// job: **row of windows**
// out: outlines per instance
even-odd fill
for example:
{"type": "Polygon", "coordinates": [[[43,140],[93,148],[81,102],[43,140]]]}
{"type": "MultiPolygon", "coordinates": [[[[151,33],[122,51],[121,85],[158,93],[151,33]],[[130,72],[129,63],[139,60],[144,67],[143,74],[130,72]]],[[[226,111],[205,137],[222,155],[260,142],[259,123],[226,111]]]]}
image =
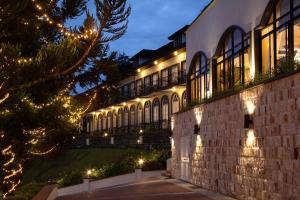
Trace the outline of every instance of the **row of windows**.
{"type": "Polygon", "coordinates": [[[161,99],[155,98],[152,103],[149,101],[145,102],[144,106],[140,103],[136,105],[132,105],[129,109],[128,107],[121,108],[116,112],[110,112],[106,115],[99,115],[97,119],[92,122],[92,118],[87,124],[87,130],[91,130],[92,126],[92,123],[96,123],[96,127],[97,131],[110,130],[114,128],[118,128],[138,125],[154,123],[164,122],[168,123],[170,119],[170,115],[176,113],[180,111],[180,107],[186,107],[186,92],[184,92],[181,98],[181,102],[179,95],[176,93],[172,95],[171,102],[168,96],[163,96],[161,99]]]}
{"type": "MultiPolygon", "coordinates": [[[[208,97],[209,93],[223,91],[247,83],[251,81],[250,70],[250,34],[245,33],[240,27],[232,26],[223,35],[218,45],[216,53],[213,58],[208,59],[203,52],[197,53],[192,61],[191,69],[189,73],[189,79],[191,100],[202,100],[208,97]],[[212,81],[212,85],[210,85],[210,77],[214,77],[212,81]],[[211,65],[213,70],[209,69],[211,65]]],[[[274,74],[283,67],[298,65],[300,60],[300,0],[278,0],[271,9],[271,13],[267,11],[265,16],[269,13],[267,23],[263,29],[257,31],[259,35],[258,39],[253,46],[259,45],[258,50],[259,56],[259,73],[264,74],[274,74]]]]}
{"type": "Polygon", "coordinates": [[[160,86],[162,87],[166,87],[170,85],[171,84],[179,83],[182,79],[186,77],[186,63],[185,61],[180,64],[177,64],[172,66],[165,69],[160,72],[156,72],[150,75],[143,78],[130,83],[121,87],[120,89],[120,93],[125,97],[134,97],[142,94],[143,91],[148,92],[144,90],[146,90],[151,88],[155,88],[155,86],[157,90],[160,86]]]}

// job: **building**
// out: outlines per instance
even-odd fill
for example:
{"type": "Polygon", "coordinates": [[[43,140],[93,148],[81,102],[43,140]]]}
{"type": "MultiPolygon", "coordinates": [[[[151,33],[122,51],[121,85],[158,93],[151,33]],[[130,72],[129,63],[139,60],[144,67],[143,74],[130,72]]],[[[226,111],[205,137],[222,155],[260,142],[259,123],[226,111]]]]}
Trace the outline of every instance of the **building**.
{"type": "Polygon", "coordinates": [[[220,192],[238,199],[299,199],[300,193],[300,71],[299,63],[300,59],[300,0],[214,0],[199,15],[186,31],[187,66],[188,70],[187,93],[188,109],[174,115],[174,123],[172,141],[172,176],[190,182],[203,188],[220,192]]]}
{"type": "Polygon", "coordinates": [[[119,93],[118,97],[113,100],[111,105],[93,111],[87,114],[87,122],[85,125],[87,132],[93,135],[99,135],[103,137],[111,138],[110,143],[128,144],[155,143],[160,142],[169,145],[171,115],[180,111],[186,104],[186,63],[185,32],[188,27],[187,25],[169,37],[170,42],[156,50],[142,50],[131,58],[132,66],[134,70],[132,74],[120,81],[118,89],[119,93]],[[135,133],[144,133],[137,136],[135,133]],[[153,135],[156,130],[160,132],[153,135]],[[146,132],[151,128],[151,133],[146,132]]]}

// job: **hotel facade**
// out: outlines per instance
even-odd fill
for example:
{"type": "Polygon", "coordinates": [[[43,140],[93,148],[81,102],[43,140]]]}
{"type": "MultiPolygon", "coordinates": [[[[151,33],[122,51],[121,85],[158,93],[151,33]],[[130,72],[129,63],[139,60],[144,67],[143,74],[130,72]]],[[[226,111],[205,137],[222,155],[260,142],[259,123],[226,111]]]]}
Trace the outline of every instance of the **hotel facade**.
{"type": "Polygon", "coordinates": [[[185,32],[188,27],[187,25],[173,34],[169,38],[169,43],[155,50],[149,50],[145,49],[136,54],[130,59],[131,63],[130,68],[133,69],[130,75],[126,77],[119,82],[118,89],[119,93],[116,98],[112,99],[110,105],[102,107],[87,114],[82,124],[86,131],[92,136],[98,136],[98,142],[101,140],[107,144],[138,145],[149,145],[170,146],[169,138],[171,134],[171,115],[181,111],[186,105],[186,79],[187,75],[186,68],[186,41],[185,32]]]}
{"type": "MultiPolygon", "coordinates": [[[[120,81],[120,97],[119,102],[89,114],[88,131],[93,132],[97,131],[114,133],[115,130],[133,130],[129,127],[135,127],[142,133],[147,126],[153,126],[157,129],[171,130],[171,143],[172,154],[170,171],[173,177],[192,183],[206,189],[216,191],[240,199],[299,199],[300,195],[300,56],[300,0],[213,0],[188,27],[183,28],[169,38],[172,42],[157,50],[143,50],[131,59],[135,65],[136,74],[120,81]]],[[[141,143],[143,138],[139,137],[136,142],[141,143]]]]}
{"type": "Polygon", "coordinates": [[[195,20],[186,31],[187,44],[186,45],[188,74],[187,79],[187,94],[188,110],[173,115],[172,156],[172,176],[190,182],[203,188],[219,192],[240,199],[300,199],[300,69],[299,65],[300,57],[300,0],[213,0],[195,20]]]}

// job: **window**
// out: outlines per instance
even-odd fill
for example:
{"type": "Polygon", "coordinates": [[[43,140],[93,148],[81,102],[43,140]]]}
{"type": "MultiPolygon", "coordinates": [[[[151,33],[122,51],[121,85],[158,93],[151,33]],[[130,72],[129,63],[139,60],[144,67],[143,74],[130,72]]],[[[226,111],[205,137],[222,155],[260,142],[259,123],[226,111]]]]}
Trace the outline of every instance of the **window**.
{"type": "Polygon", "coordinates": [[[187,73],[185,72],[187,72],[186,61],[183,61],[181,64],[181,76],[184,77],[185,77],[187,73]]]}
{"type": "Polygon", "coordinates": [[[117,115],[114,111],[113,116],[113,128],[116,128],[117,126],[117,115]]]}
{"type": "Polygon", "coordinates": [[[299,30],[300,22],[299,15],[300,13],[299,0],[279,0],[274,6],[271,11],[266,13],[265,16],[268,17],[265,24],[263,25],[264,27],[261,31],[261,54],[262,60],[260,72],[264,74],[269,74],[273,75],[280,71],[284,68],[293,66],[294,64],[298,64],[300,60],[300,28],[299,30]],[[290,5],[294,4],[294,9],[291,9],[290,5]]]}
{"type": "Polygon", "coordinates": [[[128,97],[129,95],[129,89],[128,85],[125,85],[123,88],[123,95],[124,97],[128,97]]]}
{"type": "Polygon", "coordinates": [[[142,123],[143,116],[143,112],[142,105],[140,104],[138,104],[137,109],[137,121],[138,125],[141,125],[142,123]]]}
{"type": "Polygon", "coordinates": [[[145,110],[145,123],[148,124],[152,121],[150,121],[151,117],[151,103],[148,101],[147,101],[144,106],[145,110]]]}
{"type": "Polygon", "coordinates": [[[191,99],[193,101],[200,101],[208,97],[208,94],[210,89],[209,85],[210,79],[209,80],[210,74],[209,62],[207,58],[203,53],[198,53],[195,57],[192,63],[193,63],[189,77],[190,77],[191,99]]]}
{"type": "Polygon", "coordinates": [[[137,96],[138,95],[140,95],[141,94],[143,89],[142,86],[142,80],[140,79],[141,80],[137,80],[136,85],[137,96]]]}
{"type": "Polygon", "coordinates": [[[130,97],[134,97],[135,95],[135,82],[132,82],[130,85],[130,97]]]}
{"type": "Polygon", "coordinates": [[[168,69],[166,69],[161,72],[162,73],[161,78],[163,88],[164,87],[168,86],[168,82],[169,78],[168,80],[169,74],[167,73],[169,73],[168,69]]]}
{"type": "Polygon", "coordinates": [[[131,106],[130,111],[130,125],[133,126],[135,125],[135,106],[131,106]]]}
{"type": "Polygon", "coordinates": [[[103,126],[103,130],[107,130],[107,119],[105,113],[103,116],[103,120],[102,124],[103,126]]]}
{"type": "Polygon", "coordinates": [[[127,107],[125,107],[124,112],[124,121],[123,122],[125,127],[129,126],[128,125],[129,119],[129,112],[127,107]]]}
{"type": "Polygon", "coordinates": [[[173,94],[172,101],[172,114],[179,112],[180,108],[180,104],[179,97],[177,94],[173,94]]]}
{"type": "Polygon", "coordinates": [[[123,110],[121,109],[119,109],[118,114],[118,128],[122,127],[122,116],[123,110]]]}
{"type": "Polygon", "coordinates": [[[174,83],[178,83],[178,76],[179,74],[178,65],[175,65],[171,67],[171,82],[174,83]]]}
{"type": "Polygon", "coordinates": [[[98,118],[98,131],[101,131],[102,129],[102,115],[99,115],[98,118]]]}
{"type": "Polygon", "coordinates": [[[169,100],[168,96],[164,96],[162,99],[162,120],[164,121],[168,121],[169,119],[169,100]]]}
{"type": "Polygon", "coordinates": [[[159,99],[154,99],[153,104],[153,120],[155,123],[159,122],[160,118],[159,116],[160,110],[160,103],[159,99]]]}
{"type": "Polygon", "coordinates": [[[109,112],[107,118],[107,129],[110,130],[112,129],[112,114],[113,113],[109,112]]]}
{"type": "Polygon", "coordinates": [[[159,82],[159,75],[160,74],[156,73],[152,75],[152,84],[154,88],[158,88],[159,82]]]}
{"type": "Polygon", "coordinates": [[[216,79],[217,83],[216,84],[216,91],[223,91],[230,88],[241,85],[250,80],[250,66],[249,62],[250,50],[250,36],[244,33],[244,31],[237,27],[232,27],[227,30],[219,44],[218,49],[216,53],[216,58],[217,56],[216,63],[217,70],[216,79]]]}
{"type": "Polygon", "coordinates": [[[144,80],[145,84],[144,82],[145,86],[146,87],[150,87],[151,85],[151,78],[152,77],[148,76],[147,77],[146,76],[144,80]]]}

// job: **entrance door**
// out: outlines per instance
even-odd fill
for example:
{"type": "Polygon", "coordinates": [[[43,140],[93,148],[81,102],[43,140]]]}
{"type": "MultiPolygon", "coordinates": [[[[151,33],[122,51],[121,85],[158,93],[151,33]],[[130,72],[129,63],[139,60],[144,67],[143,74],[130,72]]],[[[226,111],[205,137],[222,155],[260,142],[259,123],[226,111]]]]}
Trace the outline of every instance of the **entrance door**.
{"type": "Polygon", "coordinates": [[[189,149],[190,144],[189,143],[189,137],[182,137],[181,140],[181,179],[185,181],[189,181],[189,149]]]}

